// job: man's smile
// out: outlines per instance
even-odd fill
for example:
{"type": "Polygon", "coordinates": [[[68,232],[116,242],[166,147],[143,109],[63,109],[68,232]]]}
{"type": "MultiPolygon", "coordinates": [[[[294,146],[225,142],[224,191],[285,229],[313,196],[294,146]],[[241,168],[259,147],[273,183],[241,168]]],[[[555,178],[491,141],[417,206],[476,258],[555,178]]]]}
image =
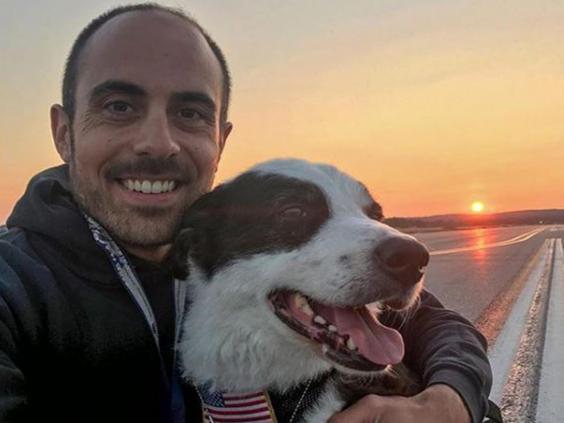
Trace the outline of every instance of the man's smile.
{"type": "Polygon", "coordinates": [[[125,179],[120,181],[128,190],[137,192],[141,192],[145,194],[157,194],[169,192],[174,190],[176,185],[176,180],[160,180],[154,181],[134,179],[125,179]]]}
{"type": "Polygon", "coordinates": [[[179,179],[174,179],[166,177],[159,179],[144,177],[128,177],[123,179],[110,179],[110,185],[117,187],[117,190],[112,189],[119,201],[132,206],[139,207],[147,206],[163,208],[169,208],[180,201],[180,197],[184,192],[185,183],[179,179]]]}

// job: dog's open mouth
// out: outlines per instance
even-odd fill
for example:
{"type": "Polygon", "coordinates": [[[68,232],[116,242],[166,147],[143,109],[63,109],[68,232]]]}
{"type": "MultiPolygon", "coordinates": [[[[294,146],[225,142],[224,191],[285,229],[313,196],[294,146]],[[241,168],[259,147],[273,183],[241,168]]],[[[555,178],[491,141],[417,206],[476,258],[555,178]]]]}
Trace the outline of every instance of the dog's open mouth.
{"type": "Polygon", "coordinates": [[[404,346],[402,337],[397,331],[381,324],[370,310],[365,306],[345,308],[325,305],[294,291],[276,291],[269,296],[269,302],[276,316],[291,329],[319,345],[323,354],[331,361],[344,367],[359,371],[371,372],[381,370],[391,364],[397,364],[402,360],[404,353],[404,346]]]}

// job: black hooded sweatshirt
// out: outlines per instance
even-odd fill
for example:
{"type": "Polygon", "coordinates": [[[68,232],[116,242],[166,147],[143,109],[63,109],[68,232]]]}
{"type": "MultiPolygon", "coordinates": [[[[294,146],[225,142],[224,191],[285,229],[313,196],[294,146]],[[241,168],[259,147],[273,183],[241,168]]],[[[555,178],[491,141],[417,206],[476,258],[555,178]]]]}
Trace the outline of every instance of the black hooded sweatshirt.
{"type": "MultiPolygon", "coordinates": [[[[7,222],[8,231],[0,237],[0,422],[52,421],[57,422],[172,422],[171,381],[175,324],[173,277],[167,270],[135,258],[130,259],[147,295],[158,324],[160,351],[141,312],[119,279],[105,253],[96,244],[85,220],[70,194],[67,166],[60,166],[45,171],[34,177],[7,222]]],[[[475,422],[480,422],[487,411],[487,397],[492,382],[484,338],[461,316],[444,308],[431,294],[423,292],[421,306],[412,318],[400,328],[406,344],[406,361],[422,374],[424,384],[444,383],[454,388],[463,398],[475,422]]],[[[186,386],[183,392],[187,421],[199,421],[201,414],[199,400],[192,389],[186,386]]],[[[381,317],[384,323],[400,327],[400,318],[391,313],[381,317]]]]}

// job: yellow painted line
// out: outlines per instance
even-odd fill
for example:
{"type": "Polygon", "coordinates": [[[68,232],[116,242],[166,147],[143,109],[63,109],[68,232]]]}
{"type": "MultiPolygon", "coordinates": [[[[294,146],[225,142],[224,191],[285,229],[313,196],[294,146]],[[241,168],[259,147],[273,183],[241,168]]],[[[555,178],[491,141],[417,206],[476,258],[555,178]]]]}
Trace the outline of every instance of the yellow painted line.
{"type": "Polygon", "coordinates": [[[499,247],[511,245],[526,241],[541,232],[545,230],[545,228],[538,228],[540,229],[535,229],[508,240],[498,242],[489,244],[479,245],[475,245],[451,249],[443,250],[431,251],[429,255],[434,256],[452,254],[469,251],[473,251],[499,247]]]}

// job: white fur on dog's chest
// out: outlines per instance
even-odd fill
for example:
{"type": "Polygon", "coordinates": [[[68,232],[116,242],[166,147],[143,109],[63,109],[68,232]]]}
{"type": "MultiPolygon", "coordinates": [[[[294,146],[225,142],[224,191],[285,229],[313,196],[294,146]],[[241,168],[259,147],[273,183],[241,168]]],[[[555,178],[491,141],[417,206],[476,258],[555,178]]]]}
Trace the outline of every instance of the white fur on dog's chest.
{"type": "MultiPolygon", "coordinates": [[[[185,375],[201,384],[211,383],[213,389],[233,392],[254,391],[268,387],[282,392],[301,382],[305,375],[306,379],[313,378],[319,374],[330,370],[330,365],[320,359],[311,349],[294,342],[279,342],[288,336],[277,328],[278,322],[265,304],[259,304],[251,297],[238,295],[230,289],[216,290],[209,285],[209,289],[202,289],[198,285],[193,285],[191,306],[183,328],[184,336],[179,348],[185,375]],[[264,322],[270,319],[275,323],[272,327],[264,322]],[[248,305],[254,302],[254,307],[248,310],[248,305]]],[[[228,268],[223,276],[230,280],[236,277],[228,268]]],[[[188,283],[192,284],[192,277],[188,283]]]]}

